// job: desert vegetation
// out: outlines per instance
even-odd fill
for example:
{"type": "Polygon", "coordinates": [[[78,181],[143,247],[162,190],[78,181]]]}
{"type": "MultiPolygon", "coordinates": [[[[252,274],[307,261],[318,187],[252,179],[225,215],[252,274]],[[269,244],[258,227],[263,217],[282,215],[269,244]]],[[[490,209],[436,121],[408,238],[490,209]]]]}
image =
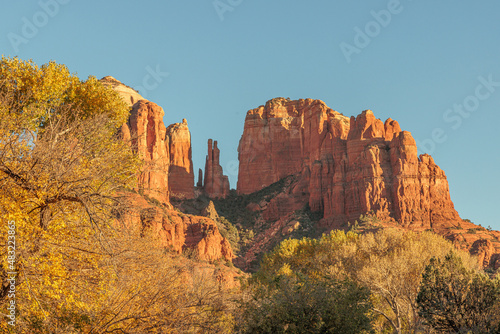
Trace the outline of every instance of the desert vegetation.
{"type": "MultiPolygon", "coordinates": [[[[91,76],[84,82],[68,71],[66,67],[52,62],[42,66],[15,58],[1,58],[0,69],[0,208],[2,230],[0,237],[0,303],[2,318],[0,328],[2,333],[500,333],[500,281],[491,270],[488,275],[478,267],[477,259],[455,248],[452,243],[431,232],[405,232],[394,229],[381,229],[374,232],[356,233],[362,227],[378,227],[378,222],[364,215],[349,232],[335,230],[320,237],[286,238],[262,258],[255,273],[240,275],[239,285],[224,285],[218,274],[218,266],[233,268],[232,262],[216,263],[201,261],[187,249],[181,255],[162,245],[155,230],[133,225],[120,219],[124,211],[130,210],[127,194],[139,195],[134,187],[142,162],[117,133],[117,129],[127,120],[129,110],[116,93],[91,76]],[[9,309],[15,292],[15,327],[9,324],[9,309]],[[9,246],[15,234],[15,257],[9,246]],[[15,226],[11,234],[7,233],[7,226],[15,226]]],[[[288,180],[283,181],[252,195],[231,197],[214,203],[226,215],[215,218],[219,229],[236,251],[250,244],[254,236],[251,212],[245,210],[249,203],[261,201],[279,191],[288,180]]],[[[143,196],[152,205],[163,208],[165,203],[143,196]]],[[[306,209],[303,213],[312,221],[306,209]]]]}
{"type": "Polygon", "coordinates": [[[467,333],[495,333],[500,329],[498,315],[500,281],[489,277],[477,269],[477,261],[467,253],[456,250],[452,244],[431,232],[416,233],[385,229],[378,232],[361,235],[351,232],[335,231],[318,239],[305,238],[301,240],[291,239],[284,241],[263,259],[259,271],[250,279],[247,292],[252,296],[245,301],[248,312],[242,322],[248,332],[272,332],[295,333],[307,332],[324,333],[357,333],[373,331],[377,333],[467,333]],[[300,329],[304,320],[297,316],[289,317],[295,312],[312,317],[309,323],[314,329],[300,329]],[[331,313],[335,313],[339,318],[332,322],[331,313]],[[335,305],[324,311],[325,305],[335,305]],[[336,310],[342,302],[348,303],[336,310]],[[301,310],[306,304],[309,310],[301,310]],[[327,292],[332,285],[336,288],[327,292]],[[271,318],[265,314],[275,314],[271,318]]]}

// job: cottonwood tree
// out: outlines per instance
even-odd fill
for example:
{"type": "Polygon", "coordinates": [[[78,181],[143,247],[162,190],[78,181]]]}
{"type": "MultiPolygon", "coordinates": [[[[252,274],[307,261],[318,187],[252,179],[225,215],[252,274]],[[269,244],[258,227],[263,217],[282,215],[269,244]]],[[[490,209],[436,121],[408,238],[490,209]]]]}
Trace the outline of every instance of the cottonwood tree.
{"type": "MultiPolygon", "coordinates": [[[[374,233],[368,233],[360,236],[353,245],[344,247],[338,252],[340,261],[344,264],[338,272],[344,272],[353,279],[371,290],[374,307],[373,311],[380,316],[374,325],[380,330],[389,328],[396,333],[411,333],[426,330],[418,313],[416,298],[425,267],[431,257],[444,258],[450,251],[456,249],[453,245],[442,237],[430,232],[413,232],[390,229],[385,229],[374,233]]],[[[469,269],[477,266],[477,260],[471,257],[467,252],[457,252],[469,269]]],[[[336,269],[334,265],[332,269],[336,269]]]]}
{"type": "Polygon", "coordinates": [[[225,288],[216,278],[217,274],[213,267],[199,264],[167,252],[160,246],[160,242],[152,235],[137,237],[141,233],[137,230],[131,232],[123,233],[111,240],[112,247],[115,251],[113,255],[107,259],[114,269],[109,278],[106,296],[102,303],[93,311],[91,320],[86,329],[85,333],[232,333],[233,324],[231,315],[232,299],[232,292],[225,288]]]}
{"type": "MultiPolygon", "coordinates": [[[[265,256],[260,268],[251,281],[243,297],[242,306],[245,311],[239,319],[241,331],[245,333],[359,333],[366,332],[371,329],[369,313],[371,306],[369,299],[369,290],[348,279],[340,279],[329,274],[326,269],[324,259],[319,259],[325,255],[322,248],[324,241],[305,238],[301,240],[289,239],[284,241],[269,254],[265,256]]],[[[344,234],[338,233],[336,237],[336,243],[343,244],[358,237],[354,233],[344,234]]]]}
{"type": "MultiPolygon", "coordinates": [[[[417,310],[416,298],[425,266],[432,256],[443,258],[449,251],[454,249],[453,245],[442,237],[430,232],[417,233],[413,232],[405,232],[388,229],[372,234],[367,234],[360,237],[356,245],[356,251],[346,254],[351,260],[346,270],[355,280],[369,287],[372,292],[375,306],[374,311],[385,319],[385,323],[390,325],[396,333],[411,333],[421,329],[422,323],[417,310]]],[[[477,266],[476,261],[470,257],[468,253],[460,252],[460,256],[463,257],[469,267],[477,266]]]]}
{"type": "MultiPolygon", "coordinates": [[[[84,82],[70,74],[65,66],[51,63],[39,67],[30,61],[2,58],[0,69],[0,205],[2,225],[15,220],[16,230],[16,300],[17,315],[15,331],[31,333],[76,331],[88,322],[93,305],[101,300],[109,272],[103,261],[110,253],[105,242],[116,233],[112,226],[113,208],[120,205],[119,191],[132,187],[140,162],[115,134],[118,125],[124,122],[129,110],[116,93],[102,85],[93,76],[84,82]]],[[[0,251],[4,272],[6,263],[6,246],[2,246],[0,251]]],[[[1,245],[6,245],[6,234],[1,234],[1,245]]],[[[8,301],[5,295],[0,295],[2,302],[8,301]]],[[[10,330],[3,321],[3,330],[10,330]]]]}
{"type": "MultiPolygon", "coordinates": [[[[134,227],[117,219],[124,210],[133,209],[128,190],[135,185],[141,161],[115,133],[128,116],[129,110],[114,91],[103,86],[93,76],[83,82],[68,72],[66,67],[52,62],[39,67],[30,61],[2,58],[0,65],[0,207],[2,225],[16,221],[16,268],[19,274],[16,279],[16,327],[9,327],[5,321],[0,324],[2,332],[31,333],[227,333],[232,329],[229,294],[217,279],[213,267],[201,267],[166,251],[152,235],[145,235],[139,226],[134,227]]],[[[1,273],[6,274],[6,233],[0,236],[1,273]]],[[[5,290],[0,290],[0,303],[8,302],[5,290]]]]}

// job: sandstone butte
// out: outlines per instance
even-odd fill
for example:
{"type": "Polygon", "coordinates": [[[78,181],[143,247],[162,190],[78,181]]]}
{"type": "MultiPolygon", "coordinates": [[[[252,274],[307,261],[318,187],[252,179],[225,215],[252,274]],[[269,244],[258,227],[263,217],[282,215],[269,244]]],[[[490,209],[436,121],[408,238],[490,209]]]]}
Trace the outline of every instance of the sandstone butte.
{"type": "Polygon", "coordinates": [[[127,227],[139,229],[141,233],[149,231],[158,236],[162,246],[167,247],[179,254],[188,251],[194,251],[200,260],[212,262],[221,259],[231,261],[234,257],[233,251],[229,242],[226,238],[222,237],[214,220],[208,217],[183,214],[177,211],[158,206],[153,205],[142,196],[138,194],[131,194],[126,198],[130,204],[126,212],[122,213],[122,220],[127,227]]]}
{"type": "Polygon", "coordinates": [[[300,180],[289,199],[291,205],[307,202],[312,211],[319,211],[332,223],[356,220],[362,214],[370,212],[383,219],[391,217],[406,226],[425,229],[433,227],[435,223],[449,223],[460,220],[450,198],[446,176],[429,155],[417,156],[416,142],[408,131],[401,131],[398,122],[389,119],[384,123],[375,117],[372,111],[366,110],[356,117],[349,118],[329,108],[322,101],[309,99],[295,101],[279,98],[268,101],[266,105],[249,111],[246,117],[243,134],[239,146],[239,176],[237,190],[239,194],[248,194],[261,189],[289,175],[300,175],[300,180]]]}
{"type": "Polygon", "coordinates": [[[122,98],[131,108],[129,119],[120,129],[122,138],[126,141],[145,163],[143,169],[138,175],[137,188],[138,194],[128,194],[129,210],[121,215],[123,220],[127,220],[127,226],[143,229],[151,229],[158,235],[163,246],[169,247],[178,253],[188,250],[194,251],[201,260],[214,261],[220,259],[230,260],[234,257],[230,244],[220,233],[215,222],[209,218],[190,215],[185,215],[171,209],[170,200],[174,198],[179,199],[189,199],[194,197],[194,177],[191,153],[191,138],[186,120],[165,127],[163,120],[164,112],[160,106],[143,98],[136,91],[109,76],[101,79],[102,83],[110,86],[118,92],[122,98]],[[154,200],[159,201],[163,205],[155,205],[154,200]]]}
{"type": "Polygon", "coordinates": [[[238,194],[249,194],[262,189],[288,176],[294,176],[294,182],[283,192],[274,198],[262,208],[262,217],[277,226],[286,225],[282,218],[308,205],[311,211],[322,213],[321,225],[329,229],[346,227],[348,222],[353,222],[368,213],[385,222],[393,222],[397,227],[414,230],[432,229],[477,254],[484,263],[500,268],[500,243],[493,245],[490,237],[498,241],[500,234],[494,231],[481,236],[481,233],[467,234],[458,233],[457,230],[481,230],[478,226],[461,220],[450,198],[448,182],[444,172],[435,163],[432,157],[426,154],[418,156],[416,143],[410,132],[402,131],[397,121],[390,119],[383,122],[375,117],[372,111],[366,110],[356,117],[347,117],[331,109],[321,100],[303,99],[293,101],[283,98],[277,98],[269,101],[263,106],[248,111],[238,149],[239,157],[239,172],[237,190],[238,194]]]}

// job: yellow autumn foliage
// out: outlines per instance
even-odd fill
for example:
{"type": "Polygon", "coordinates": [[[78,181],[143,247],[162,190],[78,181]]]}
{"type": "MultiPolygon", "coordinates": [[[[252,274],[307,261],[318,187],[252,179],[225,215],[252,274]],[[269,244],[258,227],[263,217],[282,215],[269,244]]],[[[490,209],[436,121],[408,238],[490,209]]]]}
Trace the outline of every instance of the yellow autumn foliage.
{"type": "Polygon", "coordinates": [[[128,117],[129,109],[115,92],[92,77],[82,81],[64,66],[51,62],[41,66],[14,58],[2,58],[0,65],[0,225],[4,232],[0,233],[0,281],[6,289],[0,289],[0,311],[6,321],[0,322],[0,333],[98,333],[121,332],[148,333],[230,333],[233,325],[228,294],[217,280],[217,273],[213,267],[199,268],[178,255],[169,254],[153,236],[145,237],[139,226],[130,226],[116,218],[133,204],[126,200],[127,191],[135,186],[141,161],[117,135],[117,129],[128,117]],[[15,222],[15,260],[9,262],[8,226],[13,226],[15,222]],[[15,300],[15,326],[9,324],[7,304],[15,300]],[[15,279],[15,298],[10,297],[9,272],[17,272],[15,279]]]}
{"type": "Polygon", "coordinates": [[[456,250],[452,243],[431,232],[405,232],[393,229],[385,229],[374,233],[359,235],[352,232],[334,231],[317,239],[304,238],[300,240],[293,239],[285,240],[263,259],[260,270],[254,278],[258,281],[271,281],[282,276],[301,275],[311,281],[320,280],[327,276],[342,279],[349,279],[369,288],[373,305],[374,328],[379,332],[392,331],[398,333],[419,331],[422,327],[422,319],[418,318],[416,298],[425,267],[432,257],[443,258],[452,251],[458,253],[467,268],[477,268],[477,260],[465,252],[456,250]]]}
{"type": "MultiPolygon", "coordinates": [[[[0,67],[0,210],[1,227],[6,227],[9,221],[15,222],[15,273],[15,299],[8,297],[4,292],[0,292],[2,311],[11,300],[15,300],[15,328],[2,321],[0,331],[34,333],[58,332],[65,333],[77,332],[89,324],[92,316],[101,306],[113,281],[112,267],[105,265],[111,251],[107,241],[118,233],[113,226],[113,210],[120,205],[119,193],[133,185],[140,161],[116,135],[117,127],[126,120],[129,110],[116,93],[98,82],[93,76],[83,82],[64,66],[51,62],[41,66],[14,58],[1,58],[0,67]]],[[[4,283],[11,271],[7,266],[8,233],[0,233],[0,278],[4,283]]]]}

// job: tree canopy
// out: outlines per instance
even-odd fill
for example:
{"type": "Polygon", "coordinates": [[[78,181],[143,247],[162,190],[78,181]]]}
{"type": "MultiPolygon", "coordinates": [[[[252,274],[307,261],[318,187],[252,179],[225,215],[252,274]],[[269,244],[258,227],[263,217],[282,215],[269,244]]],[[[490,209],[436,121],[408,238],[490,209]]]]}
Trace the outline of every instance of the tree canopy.
{"type": "Polygon", "coordinates": [[[443,333],[464,333],[468,332],[479,333],[500,333],[500,282],[498,278],[492,279],[485,274],[468,269],[463,263],[462,259],[451,251],[444,259],[432,258],[425,269],[419,292],[416,300],[419,314],[433,328],[443,333]]]}
{"type": "MultiPolygon", "coordinates": [[[[42,330],[50,322],[71,323],[75,326],[86,321],[84,315],[100,302],[110,276],[103,262],[110,251],[106,244],[109,237],[114,235],[112,210],[120,204],[119,192],[133,185],[140,162],[116,135],[117,126],[126,120],[128,109],[115,92],[99,83],[93,76],[82,82],[64,66],[51,62],[39,67],[31,61],[24,61],[17,58],[2,58],[0,65],[0,192],[0,210],[3,224],[15,222],[16,302],[18,329],[23,327],[42,330]]],[[[2,261],[2,281],[7,277],[6,261],[2,261]]],[[[0,234],[1,244],[7,245],[7,235],[0,234]]],[[[1,249],[2,260],[6,258],[7,246],[1,249]]],[[[7,298],[3,293],[0,297],[4,302],[7,298]]]]}
{"type": "MultiPolygon", "coordinates": [[[[425,267],[432,257],[444,258],[454,247],[450,242],[430,232],[407,232],[391,229],[385,229],[377,232],[360,235],[352,232],[334,231],[318,239],[305,238],[301,240],[291,239],[285,240],[263,259],[260,270],[255,275],[256,283],[272,282],[281,277],[307,277],[309,281],[321,281],[325,276],[336,281],[351,282],[360,288],[365,287],[370,291],[372,308],[363,310],[371,319],[375,330],[379,331],[390,330],[398,333],[418,331],[425,327],[418,313],[416,299],[425,267]]],[[[468,269],[476,266],[476,260],[463,251],[459,253],[468,269]]],[[[351,316],[357,313],[351,312],[351,316]]]]}

